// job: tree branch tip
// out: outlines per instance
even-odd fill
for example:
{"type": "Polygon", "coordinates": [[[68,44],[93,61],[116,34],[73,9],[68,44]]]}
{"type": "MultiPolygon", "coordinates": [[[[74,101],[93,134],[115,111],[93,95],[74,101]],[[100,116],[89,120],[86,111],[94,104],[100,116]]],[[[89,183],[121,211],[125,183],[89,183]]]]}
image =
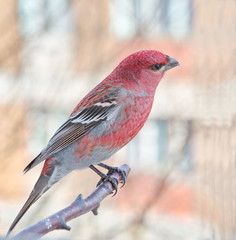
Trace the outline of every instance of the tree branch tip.
{"type": "Polygon", "coordinates": [[[119,167],[119,168],[125,171],[126,173],[127,171],[126,175],[128,175],[131,170],[132,169],[128,166],[130,165],[124,164],[120,166],[119,167]]]}
{"type": "Polygon", "coordinates": [[[76,205],[82,208],[84,207],[85,203],[84,198],[83,200],[82,194],[79,194],[77,198],[72,202],[72,205],[76,205]]]}
{"type": "Polygon", "coordinates": [[[95,216],[98,215],[98,208],[100,207],[100,203],[97,207],[91,210],[92,212],[95,216]]]}
{"type": "Polygon", "coordinates": [[[70,231],[71,229],[71,227],[66,224],[65,219],[61,216],[57,216],[58,218],[59,224],[57,228],[58,229],[64,229],[70,231]]]}

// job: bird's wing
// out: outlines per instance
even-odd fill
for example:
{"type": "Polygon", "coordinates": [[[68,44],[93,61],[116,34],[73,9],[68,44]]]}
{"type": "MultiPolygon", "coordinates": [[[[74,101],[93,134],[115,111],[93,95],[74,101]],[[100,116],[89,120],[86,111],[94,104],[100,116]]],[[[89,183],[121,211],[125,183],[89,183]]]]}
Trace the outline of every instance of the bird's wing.
{"type": "MultiPolygon", "coordinates": [[[[79,139],[89,132],[94,128],[103,122],[111,119],[114,117],[114,113],[118,113],[120,106],[118,103],[118,99],[119,91],[114,91],[114,89],[112,93],[106,90],[106,94],[100,94],[99,98],[96,94],[94,96],[89,98],[90,99],[89,104],[82,100],[81,108],[72,114],[68,120],[59,128],[51,139],[46,147],[24,170],[25,173],[44,160],[52,156],[56,153],[60,151],[79,139]],[[93,103],[91,105],[91,99],[94,99],[93,103]]],[[[79,104],[76,108],[78,109],[79,104]]]]}

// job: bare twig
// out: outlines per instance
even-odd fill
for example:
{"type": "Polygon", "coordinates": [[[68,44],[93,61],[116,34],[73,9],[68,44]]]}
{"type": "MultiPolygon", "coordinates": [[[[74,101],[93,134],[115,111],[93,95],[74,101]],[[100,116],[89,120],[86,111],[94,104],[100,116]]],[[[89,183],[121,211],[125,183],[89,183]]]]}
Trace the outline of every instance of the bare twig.
{"type": "MultiPolygon", "coordinates": [[[[97,211],[99,207],[102,200],[109,195],[114,191],[112,184],[109,182],[104,182],[98,186],[94,192],[89,195],[86,199],[83,199],[81,194],[77,197],[75,201],[69,206],[58,212],[52,215],[25,229],[11,239],[17,240],[24,239],[24,240],[31,239],[38,239],[49,232],[60,229],[70,230],[70,227],[66,223],[71,220],[90,211],[92,211],[95,216],[99,213],[97,211]]],[[[122,170],[126,172],[126,177],[130,171],[129,165],[124,164],[119,167],[122,170]]],[[[119,183],[122,179],[121,174],[115,172],[111,174],[111,177],[116,178],[119,183]]]]}

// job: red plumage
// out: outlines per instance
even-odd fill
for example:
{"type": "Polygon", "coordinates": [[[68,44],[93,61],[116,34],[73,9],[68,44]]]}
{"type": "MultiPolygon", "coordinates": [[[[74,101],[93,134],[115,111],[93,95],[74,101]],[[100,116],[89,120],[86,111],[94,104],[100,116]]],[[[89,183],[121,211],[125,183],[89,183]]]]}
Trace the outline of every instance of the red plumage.
{"type": "Polygon", "coordinates": [[[9,229],[7,236],[31,205],[56,182],[75,169],[81,169],[89,167],[94,164],[98,164],[107,159],[134,138],[143,126],[147,119],[152,107],[156,88],[164,74],[164,72],[178,65],[176,60],[154,50],[145,50],[133,54],[124,59],[113,71],[113,72],[85,96],[75,108],[69,118],[57,131],[51,139],[48,144],[41,152],[24,170],[26,172],[41,162],[45,161],[41,174],[32,191],[29,197],[9,229]]]}

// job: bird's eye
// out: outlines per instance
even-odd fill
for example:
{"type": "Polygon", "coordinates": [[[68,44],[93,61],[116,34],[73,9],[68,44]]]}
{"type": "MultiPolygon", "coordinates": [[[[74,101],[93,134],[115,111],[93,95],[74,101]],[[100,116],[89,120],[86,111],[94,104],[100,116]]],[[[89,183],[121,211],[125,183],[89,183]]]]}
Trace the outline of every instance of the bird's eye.
{"type": "Polygon", "coordinates": [[[156,64],[154,65],[153,65],[149,68],[154,71],[160,70],[160,69],[162,66],[162,64],[156,64]]]}

